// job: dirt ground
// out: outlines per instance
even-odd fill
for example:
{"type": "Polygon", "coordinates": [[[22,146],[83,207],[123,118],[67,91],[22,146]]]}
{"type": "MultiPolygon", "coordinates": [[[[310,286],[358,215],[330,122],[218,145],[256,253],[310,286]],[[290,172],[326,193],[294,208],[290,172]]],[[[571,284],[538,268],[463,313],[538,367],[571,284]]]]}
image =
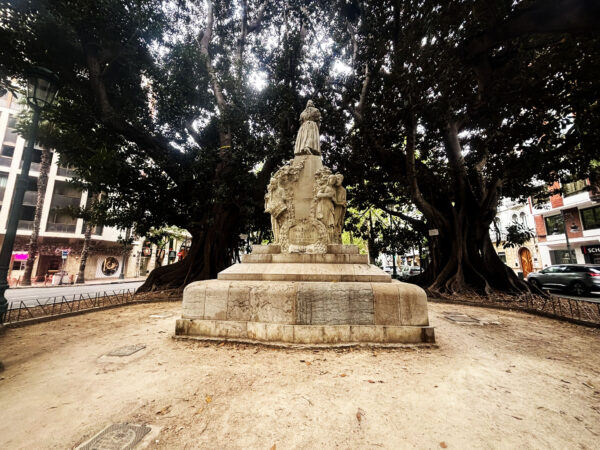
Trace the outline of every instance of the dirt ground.
{"type": "Polygon", "coordinates": [[[180,311],[179,303],[157,303],[131,306],[10,330],[0,340],[0,359],[7,368],[0,376],[0,448],[69,448],[82,443],[110,423],[148,423],[162,428],[150,448],[240,448],[275,449],[300,448],[582,448],[598,448],[600,437],[600,331],[520,313],[444,304],[430,304],[430,320],[435,327],[439,348],[379,350],[285,350],[254,346],[173,340],[174,322],[180,311]],[[453,323],[443,317],[445,312],[460,312],[500,324],[472,325],[453,323]],[[122,345],[144,343],[147,348],[126,358],[103,356],[122,345]]]}

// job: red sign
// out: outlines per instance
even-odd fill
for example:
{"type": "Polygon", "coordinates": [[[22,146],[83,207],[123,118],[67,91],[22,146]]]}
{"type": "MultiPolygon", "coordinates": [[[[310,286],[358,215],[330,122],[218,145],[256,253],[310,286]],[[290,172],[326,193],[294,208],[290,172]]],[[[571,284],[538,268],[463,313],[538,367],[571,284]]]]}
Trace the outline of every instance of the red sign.
{"type": "Polygon", "coordinates": [[[24,261],[28,259],[28,253],[14,253],[13,255],[13,259],[16,261],[24,261]]]}

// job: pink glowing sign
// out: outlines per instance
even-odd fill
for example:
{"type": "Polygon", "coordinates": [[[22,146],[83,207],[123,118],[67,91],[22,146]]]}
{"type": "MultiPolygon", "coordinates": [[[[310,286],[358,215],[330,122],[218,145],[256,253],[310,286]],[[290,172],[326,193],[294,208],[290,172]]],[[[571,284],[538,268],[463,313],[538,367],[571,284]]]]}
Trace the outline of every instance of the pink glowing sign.
{"type": "Polygon", "coordinates": [[[28,259],[28,253],[14,253],[13,256],[14,260],[17,261],[24,261],[28,259]]]}

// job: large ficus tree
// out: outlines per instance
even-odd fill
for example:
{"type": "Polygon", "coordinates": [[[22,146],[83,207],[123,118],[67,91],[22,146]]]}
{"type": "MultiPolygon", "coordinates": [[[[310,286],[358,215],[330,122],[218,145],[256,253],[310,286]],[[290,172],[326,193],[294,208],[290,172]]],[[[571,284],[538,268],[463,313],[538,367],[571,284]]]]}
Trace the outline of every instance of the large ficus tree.
{"type": "Polygon", "coordinates": [[[351,70],[344,83],[333,86],[335,107],[351,118],[352,127],[346,138],[338,136],[339,149],[332,154],[354,184],[355,203],[375,205],[406,220],[425,236],[430,229],[437,229],[440,235],[430,239],[432,263],[419,281],[434,293],[458,293],[474,290],[486,294],[498,290],[517,292],[529,289],[496,255],[488,232],[501,196],[522,198],[548,188],[543,182],[551,182],[564,175],[590,177],[590,161],[598,152],[598,82],[593,80],[599,69],[598,35],[591,31],[586,13],[571,14],[561,30],[556,14],[560,5],[587,8],[590,15],[599,9],[586,1],[543,2],[449,1],[342,1],[329,18],[336,23],[334,37],[342,57],[351,70]],[[405,204],[412,204],[421,212],[422,220],[400,213],[405,204]],[[543,20],[553,23],[541,27],[543,20]]]}
{"type": "Polygon", "coordinates": [[[176,1],[96,0],[92,1],[44,0],[3,3],[0,24],[0,65],[5,79],[22,79],[29,65],[42,65],[58,73],[62,83],[58,102],[46,115],[55,125],[55,133],[45,139],[58,150],[62,161],[76,167],[80,185],[95,192],[109,193],[101,198],[107,214],[106,223],[125,228],[134,226],[138,235],[168,225],[183,227],[192,234],[191,250],[182,262],[156,269],[141,289],[177,288],[193,280],[215,277],[217,272],[229,265],[242,232],[267,226],[266,216],[262,214],[263,197],[270,174],[285,159],[291,157],[298,116],[306,99],[299,95],[303,77],[308,75],[300,69],[311,13],[302,8],[303,2],[241,1],[176,1]],[[256,77],[266,80],[264,89],[257,89],[256,77]]]}

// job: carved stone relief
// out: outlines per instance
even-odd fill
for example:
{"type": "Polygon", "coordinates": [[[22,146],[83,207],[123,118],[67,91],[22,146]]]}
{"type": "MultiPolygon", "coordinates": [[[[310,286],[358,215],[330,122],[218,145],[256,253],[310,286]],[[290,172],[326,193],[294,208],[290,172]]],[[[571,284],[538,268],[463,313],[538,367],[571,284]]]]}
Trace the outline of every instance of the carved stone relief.
{"type": "Polygon", "coordinates": [[[305,117],[297,141],[296,156],[278,170],[271,179],[265,199],[265,211],[270,214],[275,243],[280,244],[282,252],[299,253],[326,253],[327,244],[341,244],[341,236],[346,208],[346,189],[342,186],[343,178],[342,174],[335,174],[322,164],[318,142],[318,129],[316,139],[312,128],[309,138],[299,136],[307,131],[307,122],[313,121],[317,124],[320,114],[311,103],[303,113],[305,117]]]}

